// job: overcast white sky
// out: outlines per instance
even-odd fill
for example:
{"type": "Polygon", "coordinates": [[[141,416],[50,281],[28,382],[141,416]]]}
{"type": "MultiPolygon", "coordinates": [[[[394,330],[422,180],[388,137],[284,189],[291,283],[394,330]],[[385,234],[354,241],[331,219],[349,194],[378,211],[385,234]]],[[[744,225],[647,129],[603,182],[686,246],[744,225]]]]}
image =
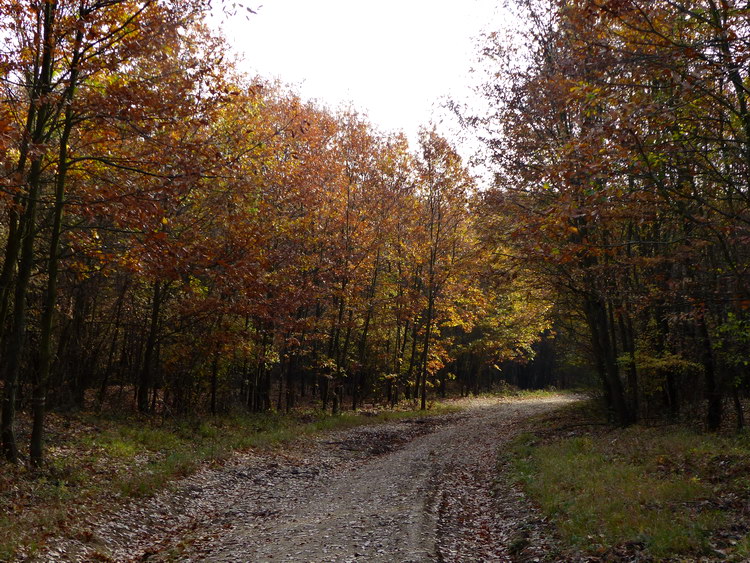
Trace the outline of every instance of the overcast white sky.
{"type": "Polygon", "coordinates": [[[357,109],[367,113],[373,123],[384,129],[403,129],[413,140],[419,126],[429,121],[434,107],[446,95],[465,98],[469,89],[468,71],[475,61],[476,39],[484,29],[492,29],[499,17],[498,0],[251,0],[249,6],[257,9],[257,15],[233,18],[224,24],[224,32],[231,43],[243,54],[247,72],[281,80],[294,86],[306,98],[318,99],[333,107],[351,101],[357,109]]]}

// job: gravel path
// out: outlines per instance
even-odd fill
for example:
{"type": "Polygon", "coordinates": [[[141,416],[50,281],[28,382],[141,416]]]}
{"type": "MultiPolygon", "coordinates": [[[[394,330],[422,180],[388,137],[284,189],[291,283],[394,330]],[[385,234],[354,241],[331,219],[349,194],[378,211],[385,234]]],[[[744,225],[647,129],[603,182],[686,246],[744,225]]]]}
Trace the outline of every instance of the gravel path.
{"type": "Polygon", "coordinates": [[[45,553],[43,561],[167,561],[258,562],[275,561],[312,562],[478,562],[542,560],[551,553],[551,529],[513,485],[496,479],[498,449],[521,431],[528,417],[555,409],[574,398],[559,396],[545,399],[476,401],[465,411],[451,415],[365,427],[329,434],[311,442],[301,443],[280,454],[241,455],[222,468],[202,472],[179,483],[174,489],[142,503],[135,503],[92,527],[82,538],[59,540],[45,553]]]}

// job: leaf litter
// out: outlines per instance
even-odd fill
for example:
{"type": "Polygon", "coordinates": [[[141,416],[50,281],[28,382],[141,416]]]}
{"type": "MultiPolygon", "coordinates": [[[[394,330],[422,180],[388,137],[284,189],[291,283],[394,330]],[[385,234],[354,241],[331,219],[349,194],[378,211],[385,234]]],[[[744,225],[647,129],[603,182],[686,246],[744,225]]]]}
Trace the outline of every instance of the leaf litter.
{"type": "Polygon", "coordinates": [[[497,480],[497,450],[525,429],[529,417],[550,411],[575,398],[559,396],[521,400],[495,399],[475,400],[464,412],[355,428],[300,440],[280,451],[237,454],[220,467],[209,467],[179,481],[150,499],[133,499],[127,506],[83,525],[74,536],[53,539],[29,561],[66,562],[103,561],[129,562],[206,561],[228,562],[293,561],[348,562],[352,561],[449,562],[546,561],[558,550],[552,528],[514,483],[497,480]]]}

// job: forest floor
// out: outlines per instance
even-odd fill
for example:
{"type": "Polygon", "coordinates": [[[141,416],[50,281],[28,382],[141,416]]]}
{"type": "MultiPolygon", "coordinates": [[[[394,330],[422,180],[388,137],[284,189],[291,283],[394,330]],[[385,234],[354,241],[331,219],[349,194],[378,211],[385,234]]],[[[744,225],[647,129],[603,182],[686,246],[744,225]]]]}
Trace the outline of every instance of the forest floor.
{"type": "Polygon", "coordinates": [[[391,561],[406,562],[521,561],[562,560],[551,524],[535,508],[513,480],[497,479],[498,450],[527,430],[532,417],[552,411],[578,399],[570,395],[549,395],[522,399],[494,398],[473,399],[462,412],[379,424],[305,437],[278,450],[234,455],[223,466],[204,469],[148,499],[133,499],[128,505],[78,527],[76,535],[49,540],[32,561],[214,561],[237,562],[285,561],[308,562],[391,561]]]}
{"type": "Polygon", "coordinates": [[[652,418],[626,428],[609,425],[602,403],[596,401],[580,401],[535,418],[534,423],[500,452],[499,477],[522,484],[524,490],[544,514],[548,515],[567,560],[594,562],[744,562],[750,562],[750,432],[737,430],[728,415],[720,432],[709,433],[704,430],[701,405],[692,405],[680,420],[652,418]]]}

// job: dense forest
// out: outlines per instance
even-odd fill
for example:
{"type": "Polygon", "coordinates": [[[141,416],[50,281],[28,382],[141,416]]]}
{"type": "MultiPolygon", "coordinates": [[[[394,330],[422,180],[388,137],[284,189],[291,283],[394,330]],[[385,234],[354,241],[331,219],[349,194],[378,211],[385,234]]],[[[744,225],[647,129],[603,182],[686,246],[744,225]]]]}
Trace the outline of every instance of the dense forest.
{"type": "Polygon", "coordinates": [[[750,218],[750,6],[741,0],[563,0],[552,2],[525,0],[514,3],[526,27],[516,33],[490,35],[484,49],[492,73],[484,91],[492,109],[488,116],[467,120],[480,129],[498,169],[495,186],[482,195],[484,234],[512,251],[515,265],[532,271],[554,293],[557,311],[558,355],[581,359],[593,366],[614,421],[627,426],[643,416],[679,416],[686,406],[702,405],[708,430],[721,427],[725,398],[733,402],[737,426],[743,427],[742,397],[747,391],[750,348],[748,222],[750,218]]]}
{"type": "Polygon", "coordinates": [[[45,412],[52,409],[129,407],[165,415],[292,409],[303,398],[335,412],[374,400],[418,399],[424,409],[429,394],[486,389],[502,378],[524,386],[581,381],[581,374],[592,373],[616,422],[627,426],[642,416],[677,416],[689,405],[704,404],[708,429],[720,427],[724,402],[732,399],[741,426],[741,399],[747,386],[750,333],[747,250],[750,194],[750,29],[747,5],[739,0],[597,0],[515,1],[524,29],[487,35],[482,47],[488,79],[482,91],[489,114],[460,110],[464,123],[484,141],[495,174],[488,186],[476,181],[450,141],[428,126],[412,148],[403,135],[381,132],[360,114],[311,104],[281,85],[242,74],[223,40],[205,23],[211,6],[199,0],[0,0],[0,242],[0,350],[2,377],[2,449],[8,461],[19,460],[16,420],[19,409],[32,414],[30,461],[42,463],[45,412]]]}
{"type": "Polygon", "coordinates": [[[475,213],[476,185],[451,144],[432,129],[424,129],[413,151],[403,135],[383,134],[353,111],[334,111],[308,103],[281,86],[243,76],[205,23],[209,5],[190,1],[2,2],[1,127],[3,268],[0,277],[3,388],[2,441],[6,459],[19,459],[14,422],[18,407],[32,412],[31,461],[41,462],[45,410],[131,405],[140,411],[174,415],[245,408],[255,411],[291,409],[300,397],[313,398],[325,409],[357,408],[363,400],[419,398],[424,409],[429,388],[442,390],[457,377],[465,392],[475,389],[497,362],[530,354],[529,346],[546,325],[547,300],[518,279],[497,281],[505,260],[480,243],[475,213]]]}

